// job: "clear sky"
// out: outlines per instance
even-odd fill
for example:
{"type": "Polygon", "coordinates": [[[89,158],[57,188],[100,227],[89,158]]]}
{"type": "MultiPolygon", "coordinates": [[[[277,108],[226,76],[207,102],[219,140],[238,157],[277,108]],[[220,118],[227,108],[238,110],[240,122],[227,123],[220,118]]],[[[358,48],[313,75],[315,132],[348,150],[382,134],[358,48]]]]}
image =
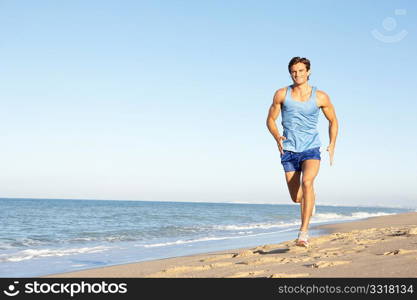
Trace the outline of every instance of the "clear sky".
{"type": "MultiPolygon", "coordinates": [[[[291,203],[276,143],[266,126],[266,117],[275,91],[292,83],[286,67],[293,56],[305,56],[312,62],[310,84],[328,93],[335,106],[340,128],[336,147],[334,165],[330,166],[326,149],[328,142],[328,122],[321,112],[319,125],[323,155],[320,172],[315,182],[317,204],[376,205],[417,207],[416,171],[417,167],[416,115],[417,111],[417,3],[413,1],[186,1],[3,1],[0,5],[0,116],[1,123],[0,197],[96,199],[270,203],[291,203]]],[[[281,118],[276,122],[282,134],[281,118]]]]}

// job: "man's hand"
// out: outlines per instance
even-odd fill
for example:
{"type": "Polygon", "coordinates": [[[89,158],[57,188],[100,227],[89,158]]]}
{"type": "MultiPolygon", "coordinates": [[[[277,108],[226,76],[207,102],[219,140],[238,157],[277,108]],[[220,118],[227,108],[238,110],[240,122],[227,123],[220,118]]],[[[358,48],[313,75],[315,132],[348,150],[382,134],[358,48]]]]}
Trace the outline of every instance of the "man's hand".
{"type": "Polygon", "coordinates": [[[285,154],[283,152],[283,142],[281,142],[287,138],[284,136],[279,136],[278,139],[277,143],[278,145],[279,151],[281,154],[285,154]]]}
{"type": "Polygon", "coordinates": [[[333,163],[333,159],[334,155],[335,145],[330,144],[327,148],[328,153],[329,151],[330,161],[330,165],[334,164],[333,163]]]}

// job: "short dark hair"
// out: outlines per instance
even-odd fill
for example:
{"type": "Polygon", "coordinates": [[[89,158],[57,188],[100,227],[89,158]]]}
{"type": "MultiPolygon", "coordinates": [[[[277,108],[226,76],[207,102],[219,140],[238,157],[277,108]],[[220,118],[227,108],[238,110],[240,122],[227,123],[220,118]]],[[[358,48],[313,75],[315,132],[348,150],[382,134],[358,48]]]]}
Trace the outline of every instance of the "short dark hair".
{"type": "Polygon", "coordinates": [[[311,63],[310,65],[310,60],[304,57],[303,58],[296,56],[298,57],[293,57],[290,61],[288,67],[289,72],[291,73],[291,67],[296,64],[299,63],[303,63],[306,67],[307,71],[311,70],[310,69],[311,63]]]}

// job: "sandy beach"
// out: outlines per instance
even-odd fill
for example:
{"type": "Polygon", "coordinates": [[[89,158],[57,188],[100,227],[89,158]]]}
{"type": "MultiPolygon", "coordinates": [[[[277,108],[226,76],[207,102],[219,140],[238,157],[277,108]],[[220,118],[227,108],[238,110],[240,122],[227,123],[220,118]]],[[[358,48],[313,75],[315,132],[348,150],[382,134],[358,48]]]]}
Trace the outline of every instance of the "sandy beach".
{"type": "Polygon", "coordinates": [[[80,278],[97,277],[120,278],[134,277],[147,278],[268,278],[363,277],[417,277],[417,213],[413,212],[372,218],[357,221],[318,226],[314,228],[326,230],[327,234],[310,238],[310,247],[306,248],[295,246],[295,240],[274,244],[261,245],[256,247],[223,251],[120,265],[51,275],[46,277],[65,277],[80,278]]]}

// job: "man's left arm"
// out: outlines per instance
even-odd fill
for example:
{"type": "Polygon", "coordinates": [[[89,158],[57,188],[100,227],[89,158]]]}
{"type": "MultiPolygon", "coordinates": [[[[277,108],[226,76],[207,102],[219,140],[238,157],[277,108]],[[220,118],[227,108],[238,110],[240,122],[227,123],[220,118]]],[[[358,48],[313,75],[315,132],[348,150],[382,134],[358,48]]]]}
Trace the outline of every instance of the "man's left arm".
{"type": "Polygon", "coordinates": [[[330,166],[333,162],[334,153],[338,131],[338,121],[336,115],[335,109],[331,101],[329,96],[323,91],[319,91],[317,94],[318,98],[318,102],[325,116],[329,122],[329,139],[330,141],[327,150],[330,156],[330,166]]]}

